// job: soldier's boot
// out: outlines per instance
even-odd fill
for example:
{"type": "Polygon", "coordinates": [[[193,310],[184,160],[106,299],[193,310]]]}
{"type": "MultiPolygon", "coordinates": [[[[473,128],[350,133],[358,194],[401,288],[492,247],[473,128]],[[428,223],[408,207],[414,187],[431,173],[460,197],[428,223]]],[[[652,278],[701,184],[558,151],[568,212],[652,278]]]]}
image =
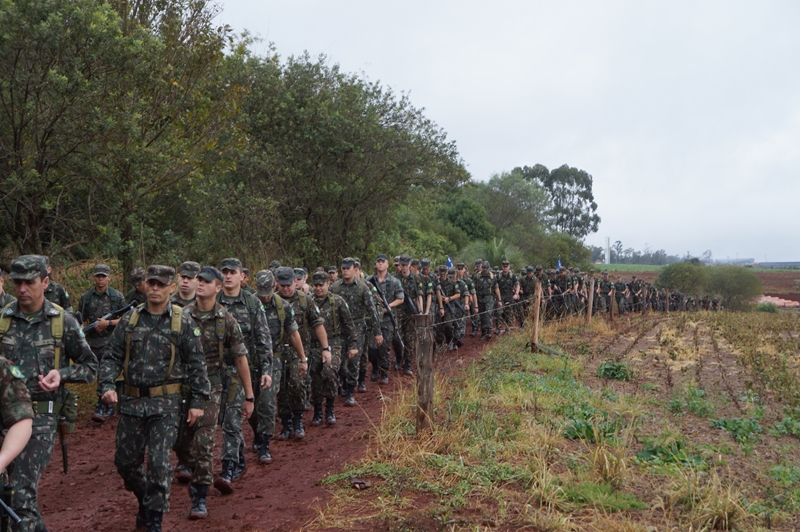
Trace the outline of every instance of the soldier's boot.
{"type": "Polygon", "coordinates": [[[252,444],[253,451],[257,453],[260,447],[263,442],[263,435],[258,433],[256,433],[255,435],[254,433],[253,446],[252,444]]]}
{"type": "Polygon", "coordinates": [[[206,499],[209,485],[200,485],[190,484],[189,488],[189,492],[192,499],[192,506],[189,513],[189,519],[192,520],[203,519],[207,517],[206,499]]]}
{"type": "Polygon", "coordinates": [[[303,411],[294,412],[292,423],[294,428],[294,437],[297,439],[302,439],[305,437],[305,433],[302,419],[303,411]]]}
{"type": "Polygon", "coordinates": [[[150,510],[149,515],[149,519],[146,531],[149,532],[162,532],[162,524],[163,512],[154,510],[150,510]]]}
{"type": "Polygon", "coordinates": [[[376,382],[374,381],[378,381],[379,377],[379,370],[375,367],[373,367],[373,370],[371,374],[371,381],[376,382]]]}
{"type": "Polygon", "coordinates": [[[269,446],[271,437],[266,435],[263,435],[261,444],[258,450],[258,460],[259,464],[268,464],[272,463],[272,459],[269,446]]]}
{"type": "Polygon", "coordinates": [[[149,511],[145,508],[140,499],[139,503],[138,512],[136,518],[136,530],[142,530],[147,528],[149,523],[150,516],[149,511]]]}
{"type": "Polygon", "coordinates": [[[214,487],[222,493],[227,495],[233,493],[232,480],[235,463],[231,460],[222,460],[222,470],[217,478],[214,482],[214,487]]]}
{"type": "Polygon", "coordinates": [[[359,373],[357,390],[359,393],[363,393],[367,392],[367,389],[365,384],[366,370],[361,370],[359,373]]]}
{"type": "Polygon", "coordinates": [[[320,426],[323,420],[322,403],[316,403],[312,406],[314,406],[314,414],[312,420],[310,424],[313,426],[320,426]]]}
{"type": "Polygon", "coordinates": [[[187,468],[184,464],[179,462],[176,468],[175,478],[177,479],[179,483],[186,484],[190,483],[193,479],[193,475],[192,471],[187,468]]]}
{"type": "Polygon", "coordinates": [[[385,370],[381,370],[380,373],[380,378],[379,383],[382,385],[387,384],[389,383],[388,372],[385,370]]]}
{"type": "Polygon", "coordinates": [[[244,474],[247,470],[247,469],[244,451],[244,443],[242,442],[239,449],[239,460],[235,463],[232,476],[232,482],[238,481],[244,474]]]}
{"type": "Polygon", "coordinates": [[[353,395],[354,390],[354,386],[352,385],[348,385],[346,391],[347,392],[345,398],[344,405],[349,407],[355,405],[355,401],[353,395]]]}
{"type": "Polygon", "coordinates": [[[292,419],[291,414],[282,414],[281,417],[282,425],[282,429],[278,436],[278,439],[284,441],[290,439],[292,435],[293,430],[292,419]]]}
{"type": "Polygon", "coordinates": [[[331,398],[326,398],[326,423],[329,425],[333,425],[336,423],[336,419],[334,411],[334,400],[331,398]]]}
{"type": "Polygon", "coordinates": [[[413,372],[412,372],[410,359],[406,358],[404,362],[404,374],[407,375],[413,375],[413,372]]]}

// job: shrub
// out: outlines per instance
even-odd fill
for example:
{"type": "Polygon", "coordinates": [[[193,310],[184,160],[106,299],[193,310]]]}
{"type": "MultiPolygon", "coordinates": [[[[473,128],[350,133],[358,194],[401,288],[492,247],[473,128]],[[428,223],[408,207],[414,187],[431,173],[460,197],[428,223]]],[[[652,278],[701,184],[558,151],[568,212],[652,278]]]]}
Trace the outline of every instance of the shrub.
{"type": "Polygon", "coordinates": [[[754,309],[759,312],[776,313],[778,312],[778,306],[774,303],[768,302],[764,302],[759,304],[754,309]]]}

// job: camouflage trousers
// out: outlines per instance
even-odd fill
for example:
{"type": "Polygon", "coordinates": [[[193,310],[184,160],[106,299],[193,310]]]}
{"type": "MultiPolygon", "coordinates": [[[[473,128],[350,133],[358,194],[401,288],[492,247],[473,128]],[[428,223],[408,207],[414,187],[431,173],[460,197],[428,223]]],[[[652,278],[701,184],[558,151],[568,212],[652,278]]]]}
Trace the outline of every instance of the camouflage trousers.
{"type": "Polygon", "coordinates": [[[253,384],[254,395],[256,399],[254,413],[248,420],[255,434],[262,434],[271,437],[274,435],[275,423],[275,419],[277,411],[277,396],[280,389],[283,363],[278,356],[273,357],[272,374],[272,383],[270,387],[266,389],[261,389],[259,379],[256,380],[253,384]]]}
{"type": "Polygon", "coordinates": [[[398,320],[399,332],[405,345],[402,359],[405,366],[413,365],[414,361],[414,350],[415,330],[413,322],[413,316],[409,313],[404,312],[402,315],[398,315],[398,320]]]}
{"type": "Polygon", "coordinates": [[[210,399],[205,402],[204,414],[193,426],[189,426],[186,420],[180,420],[180,424],[177,439],[173,448],[180,462],[193,472],[193,483],[200,485],[210,485],[213,481],[213,458],[214,440],[218,418],[222,388],[222,384],[212,384],[210,399]]]}
{"type": "Polygon", "coordinates": [[[331,362],[329,365],[322,362],[322,352],[318,349],[312,349],[309,356],[309,371],[311,378],[311,400],[313,404],[323,403],[323,399],[335,399],[338,391],[338,373],[341,362],[342,352],[340,346],[331,346],[331,362]]]}
{"type": "MultiPolygon", "coordinates": [[[[299,358],[293,349],[286,349],[278,356],[282,362],[282,371],[280,376],[277,380],[279,381],[279,389],[277,393],[278,415],[283,416],[290,415],[295,412],[302,412],[305,407],[305,401],[307,393],[305,383],[305,376],[300,376],[300,367],[299,358]]],[[[308,358],[308,351],[306,355],[308,358]]]]}
{"type": "Polygon", "coordinates": [[[54,415],[52,420],[53,430],[33,434],[25,447],[9,468],[10,482],[15,492],[11,502],[12,507],[23,521],[15,528],[12,524],[12,529],[24,532],[32,532],[45,529],[45,524],[38,506],[37,497],[39,481],[51,458],[54,449],[56,437],[56,421],[54,415]]]}
{"type": "Polygon", "coordinates": [[[490,297],[485,297],[483,298],[479,298],[478,303],[478,309],[480,314],[481,332],[481,336],[491,335],[492,329],[492,321],[494,306],[494,298],[490,297]]]}
{"type": "Polygon", "coordinates": [[[146,510],[165,512],[169,511],[169,497],[172,478],[172,467],[170,461],[170,452],[177,437],[180,412],[168,412],[140,417],[122,414],[117,426],[116,441],[115,465],[124,482],[125,489],[134,493],[146,510]],[[147,468],[144,467],[145,454],[147,458],[147,468]]]}
{"type": "Polygon", "coordinates": [[[367,337],[366,324],[362,321],[360,322],[355,322],[356,337],[358,341],[358,353],[355,357],[351,358],[345,353],[340,354],[342,361],[339,372],[343,379],[345,384],[349,386],[356,387],[360,371],[366,372],[367,368],[367,352],[366,345],[367,337]]]}
{"type": "Polygon", "coordinates": [[[235,367],[231,366],[227,369],[232,375],[227,397],[227,401],[224,418],[222,425],[222,443],[220,457],[222,461],[228,460],[238,462],[239,460],[239,453],[244,449],[244,438],[242,432],[242,406],[244,402],[244,390],[235,367]]]}
{"type": "Polygon", "coordinates": [[[390,365],[390,351],[394,338],[394,327],[390,321],[383,321],[381,324],[381,330],[384,340],[382,345],[378,346],[374,336],[370,338],[368,344],[368,357],[374,371],[384,372],[388,372],[390,365]]]}

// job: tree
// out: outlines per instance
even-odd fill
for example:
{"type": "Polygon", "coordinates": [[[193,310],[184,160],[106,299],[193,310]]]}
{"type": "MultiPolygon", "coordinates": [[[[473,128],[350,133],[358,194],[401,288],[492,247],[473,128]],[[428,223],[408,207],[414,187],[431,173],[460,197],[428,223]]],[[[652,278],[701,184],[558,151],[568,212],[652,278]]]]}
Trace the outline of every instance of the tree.
{"type": "Polygon", "coordinates": [[[499,266],[503,260],[508,260],[516,269],[526,265],[524,255],[519,248],[506,242],[502,239],[493,238],[491,241],[477,241],[472,243],[460,254],[466,263],[471,263],[479,258],[490,263],[493,266],[499,266]]]}
{"type": "Polygon", "coordinates": [[[488,240],[494,235],[495,229],[488,220],[486,210],[484,206],[470,198],[459,195],[460,196],[453,197],[451,201],[445,203],[438,211],[438,217],[459,228],[468,236],[470,240],[488,240]]]}
{"type": "Polygon", "coordinates": [[[704,291],[708,282],[709,276],[708,269],[702,265],[689,262],[682,262],[672,264],[663,268],[655,280],[654,283],[657,288],[671,289],[675,288],[681,292],[688,294],[698,294],[704,291]]]}
{"type": "Polygon", "coordinates": [[[549,207],[547,193],[535,183],[525,179],[519,170],[492,175],[488,183],[477,183],[468,190],[474,199],[485,207],[487,220],[500,231],[507,229],[517,224],[526,227],[540,224],[544,214],[549,207]]]}
{"type": "Polygon", "coordinates": [[[598,230],[600,218],[596,213],[597,208],[592,191],[592,176],[583,170],[564,165],[549,172],[545,166],[538,164],[531,167],[515,168],[515,171],[520,173],[528,180],[538,182],[548,192],[551,206],[546,213],[547,226],[554,231],[565,233],[580,239],[598,230]]]}
{"type": "Polygon", "coordinates": [[[719,296],[723,307],[732,310],[743,310],[751,303],[753,299],[762,293],[762,284],[759,278],[750,270],[740,266],[715,266],[710,268],[708,287],[709,293],[719,296]]]}

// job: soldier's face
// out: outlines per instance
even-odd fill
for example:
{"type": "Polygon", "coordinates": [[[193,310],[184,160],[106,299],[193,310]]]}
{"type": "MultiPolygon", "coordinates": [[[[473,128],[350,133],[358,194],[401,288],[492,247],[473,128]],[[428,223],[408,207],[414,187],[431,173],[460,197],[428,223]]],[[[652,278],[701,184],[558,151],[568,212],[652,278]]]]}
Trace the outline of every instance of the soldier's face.
{"type": "Polygon", "coordinates": [[[278,291],[281,296],[285,298],[290,298],[294,296],[296,289],[293,282],[292,284],[286,285],[278,284],[278,291]]]}
{"type": "Polygon", "coordinates": [[[18,301],[20,310],[27,313],[38,311],[42,306],[44,302],[44,292],[49,285],[49,277],[42,279],[38,277],[32,280],[14,280],[14,294],[18,301]]]}
{"type": "Polygon", "coordinates": [[[313,289],[316,297],[321,299],[328,295],[329,283],[327,282],[322,284],[314,284],[313,289]]]}
{"type": "Polygon", "coordinates": [[[242,273],[238,268],[234,270],[228,269],[222,270],[223,278],[223,286],[228,289],[234,289],[241,286],[242,277],[242,273]]]}
{"type": "Polygon", "coordinates": [[[328,275],[331,282],[335,282],[337,280],[338,276],[338,271],[331,271],[333,272],[328,272],[328,275]]]}
{"type": "Polygon", "coordinates": [[[400,271],[402,275],[409,275],[410,271],[410,265],[408,264],[402,264],[401,262],[400,267],[400,271]]]}
{"type": "Polygon", "coordinates": [[[510,265],[504,265],[502,266],[502,270],[504,273],[508,273],[510,268],[510,265]]]}
{"type": "MultiPolygon", "coordinates": [[[[355,278],[355,268],[351,267],[346,267],[342,266],[341,268],[343,280],[349,283],[350,282],[355,278]]],[[[315,289],[316,291],[316,286],[315,289]]]]}
{"type": "Polygon", "coordinates": [[[194,293],[197,290],[198,286],[199,277],[191,278],[180,274],[179,285],[179,289],[181,293],[188,294],[194,293]]]}
{"type": "Polygon", "coordinates": [[[196,292],[198,297],[204,297],[215,296],[221,290],[222,286],[218,281],[209,282],[203,279],[198,277],[197,288],[196,292]]]}
{"type": "Polygon", "coordinates": [[[108,286],[109,280],[109,276],[103,275],[94,275],[93,280],[96,288],[100,291],[104,291],[108,286]]]}
{"type": "Polygon", "coordinates": [[[147,287],[146,291],[148,302],[157,305],[161,304],[168,300],[174,287],[174,283],[164,284],[155,279],[151,279],[147,281],[147,287]]]}
{"type": "Polygon", "coordinates": [[[388,261],[384,260],[376,260],[375,267],[376,272],[383,273],[387,272],[388,266],[388,261]]]}

